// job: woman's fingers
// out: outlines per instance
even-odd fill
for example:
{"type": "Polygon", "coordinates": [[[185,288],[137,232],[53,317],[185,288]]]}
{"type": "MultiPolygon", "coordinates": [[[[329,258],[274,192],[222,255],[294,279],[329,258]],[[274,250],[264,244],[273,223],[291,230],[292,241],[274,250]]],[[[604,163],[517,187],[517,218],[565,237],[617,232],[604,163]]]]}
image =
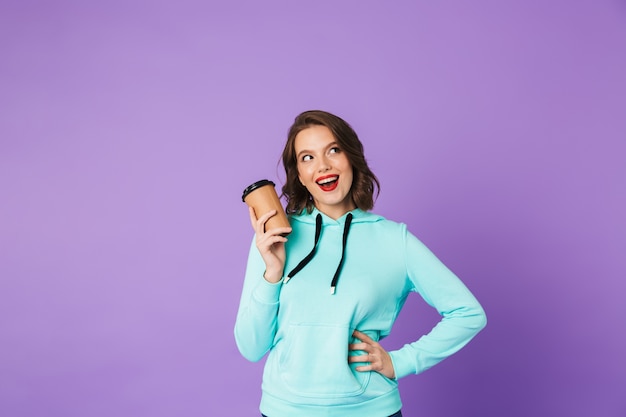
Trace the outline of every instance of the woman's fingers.
{"type": "Polygon", "coordinates": [[[349,356],[348,358],[348,362],[351,363],[363,363],[370,362],[370,358],[369,354],[362,354],[364,355],[359,355],[349,356]]]}
{"type": "Polygon", "coordinates": [[[364,353],[358,355],[348,356],[348,362],[351,363],[367,362],[371,362],[372,358],[370,356],[374,351],[373,347],[366,343],[356,343],[352,344],[349,344],[349,351],[363,351],[364,353]]]}
{"type": "MultiPolygon", "coordinates": [[[[252,226],[257,236],[260,236],[266,233],[265,228],[265,223],[272,217],[277,214],[277,210],[272,210],[266,213],[262,216],[257,219],[256,214],[253,208],[249,207],[250,218],[252,226]]],[[[279,228],[274,228],[270,231],[272,235],[287,235],[292,231],[291,227],[281,227],[279,228]]]]}
{"type": "Polygon", "coordinates": [[[265,223],[270,217],[274,216],[277,212],[276,210],[272,210],[257,218],[256,214],[253,208],[249,206],[250,217],[252,226],[255,231],[257,235],[263,234],[265,232],[264,227],[265,223]]]}
{"type": "Polygon", "coordinates": [[[349,363],[364,363],[364,365],[360,365],[355,367],[356,370],[360,372],[373,371],[379,372],[383,370],[383,361],[378,357],[373,354],[369,354],[363,355],[349,357],[349,363]]]}
{"type": "Polygon", "coordinates": [[[275,228],[265,231],[265,224],[269,218],[277,214],[277,210],[272,210],[257,218],[254,209],[250,207],[249,212],[251,224],[255,232],[256,238],[256,246],[264,261],[266,268],[264,276],[267,281],[274,282],[278,282],[282,276],[286,257],[285,246],[287,239],[285,236],[291,232],[291,227],[285,227],[275,228]]]}
{"type": "Polygon", "coordinates": [[[256,230],[256,225],[258,218],[257,220],[256,214],[253,208],[249,206],[248,205],[250,219],[252,227],[252,228],[256,230]]]}
{"type": "Polygon", "coordinates": [[[348,357],[348,363],[364,363],[364,365],[360,365],[354,368],[360,372],[373,371],[378,372],[389,378],[395,378],[395,372],[391,358],[387,351],[377,342],[364,333],[356,330],[352,334],[362,342],[359,343],[349,344],[349,351],[361,351],[365,353],[348,357]]]}
{"type": "Polygon", "coordinates": [[[375,341],[366,334],[357,330],[355,330],[354,329],[353,336],[357,338],[363,342],[367,344],[368,343],[376,343],[375,341]]]}

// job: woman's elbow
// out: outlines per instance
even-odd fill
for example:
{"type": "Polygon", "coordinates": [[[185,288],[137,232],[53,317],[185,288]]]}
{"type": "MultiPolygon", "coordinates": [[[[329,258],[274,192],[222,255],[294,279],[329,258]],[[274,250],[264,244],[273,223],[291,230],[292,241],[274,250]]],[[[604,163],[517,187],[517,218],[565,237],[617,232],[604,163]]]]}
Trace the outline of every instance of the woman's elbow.
{"type": "Polygon", "coordinates": [[[476,330],[478,332],[485,328],[487,324],[487,317],[485,312],[483,308],[479,306],[478,306],[475,313],[472,317],[473,326],[476,330]]]}
{"type": "Polygon", "coordinates": [[[243,341],[238,335],[235,329],[235,341],[238,349],[241,355],[247,360],[251,362],[257,362],[262,359],[265,354],[268,350],[259,349],[254,343],[250,343],[250,341],[243,341]]]}

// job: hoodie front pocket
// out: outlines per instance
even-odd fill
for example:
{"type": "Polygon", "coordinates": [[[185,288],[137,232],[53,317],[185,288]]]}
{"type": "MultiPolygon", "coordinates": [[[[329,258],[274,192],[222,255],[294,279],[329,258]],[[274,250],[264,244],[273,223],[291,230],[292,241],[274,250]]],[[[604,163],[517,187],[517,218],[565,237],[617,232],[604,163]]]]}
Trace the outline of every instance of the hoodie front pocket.
{"type": "Polygon", "coordinates": [[[280,376],[288,390],[295,394],[306,397],[319,397],[334,398],[358,395],[364,392],[370,377],[370,372],[357,372],[348,362],[348,345],[350,338],[350,327],[328,324],[292,324],[289,328],[282,347],[279,358],[278,369],[280,376]]]}

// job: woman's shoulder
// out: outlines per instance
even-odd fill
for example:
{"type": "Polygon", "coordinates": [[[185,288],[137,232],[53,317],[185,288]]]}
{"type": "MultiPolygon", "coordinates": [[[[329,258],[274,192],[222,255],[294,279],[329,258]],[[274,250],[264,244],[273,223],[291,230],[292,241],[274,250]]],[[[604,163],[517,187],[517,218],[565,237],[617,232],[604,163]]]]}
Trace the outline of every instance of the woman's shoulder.
{"type": "MultiPolygon", "coordinates": [[[[351,215],[351,227],[357,226],[361,228],[374,228],[391,232],[397,232],[404,233],[407,224],[388,219],[382,215],[374,212],[361,210],[357,208],[347,213],[338,220],[333,220],[322,214],[323,220],[323,224],[342,224],[346,221],[346,216],[351,215]]],[[[315,225],[317,215],[321,213],[316,209],[311,212],[304,211],[301,213],[287,215],[293,228],[307,225],[315,225]]]]}
{"type": "Polygon", "coordinates": [[[370,227],[380,232],[396,236],[404,235],[406,231],[406,224],[389,219],[377,213],[360,211],[359,216],[355,216],[352,223],[360,223],[365,227],[370,227]]]}

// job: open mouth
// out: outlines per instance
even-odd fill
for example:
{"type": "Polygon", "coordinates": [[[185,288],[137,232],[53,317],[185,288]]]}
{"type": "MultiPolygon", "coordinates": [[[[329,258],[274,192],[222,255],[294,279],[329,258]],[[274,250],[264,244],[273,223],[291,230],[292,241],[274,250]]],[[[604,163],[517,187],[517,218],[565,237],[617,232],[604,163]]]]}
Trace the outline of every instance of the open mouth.
{"type": "Polygon", "coordinates": [[[316,182],[320,188],[324,191],[332,191],[338,186],[338,182],[339,176],[337,175],[330,175],[328,176],[322,177],[317,179],[316,182]]]}

